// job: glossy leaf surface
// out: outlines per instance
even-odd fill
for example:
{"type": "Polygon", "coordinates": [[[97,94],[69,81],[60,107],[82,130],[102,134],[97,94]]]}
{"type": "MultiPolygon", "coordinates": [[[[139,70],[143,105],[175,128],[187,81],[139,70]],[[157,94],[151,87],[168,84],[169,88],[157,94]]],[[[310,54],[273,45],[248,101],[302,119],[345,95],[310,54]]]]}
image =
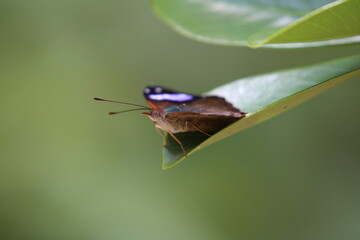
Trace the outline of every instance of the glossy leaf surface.
{"type": "Polygon", "coordinates": [[[216,44],[245,46],[260,47],[293,48],[323,46],[345,44],[360,42],[360,2],[356,0],[337,1],[321,0],[281,0],[277,1],[243,0],[236,1],[228,0],[171,0],[153,0],[153,9],[160,18],[178,32],[193,39],[216,44]]]}

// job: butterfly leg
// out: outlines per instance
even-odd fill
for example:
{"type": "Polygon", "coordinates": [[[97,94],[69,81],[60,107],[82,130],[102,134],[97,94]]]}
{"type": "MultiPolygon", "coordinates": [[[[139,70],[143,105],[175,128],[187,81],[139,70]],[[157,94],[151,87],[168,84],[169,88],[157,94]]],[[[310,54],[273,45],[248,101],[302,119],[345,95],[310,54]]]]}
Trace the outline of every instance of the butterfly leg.
{"type": "Polygon", "coordinates": [[[167,146],[166,145],[166,137],[164,133],[162,132],[162,128],[160,126],[156,125],[155,126],[155,127],[157,131],[158,132],[162,135],[164,140],[163,147],[167,146]]]}
{"type": "Polygon", "coordinates": [[[208,136],[211,136],[211,134],[209,134],[201,129],[199,127],[188,121],[186,121],[185,124],[189,124],[195,128],[200,132],[208,136]]]}
{"type": "Polygon", "coordinates": [[[183,146],[181,142],[172,132],[168,131],[168,132],[171,136],[180,146],[184,154],[184,157],[187,157],[187,153],[183,146]]]}

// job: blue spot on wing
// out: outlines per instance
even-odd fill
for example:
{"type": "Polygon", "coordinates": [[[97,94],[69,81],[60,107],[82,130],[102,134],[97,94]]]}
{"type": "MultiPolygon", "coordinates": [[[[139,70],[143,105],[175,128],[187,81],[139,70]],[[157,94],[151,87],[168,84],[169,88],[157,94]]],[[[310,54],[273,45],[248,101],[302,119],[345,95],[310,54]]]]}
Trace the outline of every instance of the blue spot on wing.
{"type": "Polygon", "coordinates": [[[173,106],[166,106],[163,110],[165,115],[166,114],[176,112],[181,112],[182,110],[182,108],[181,107],[173,106]]]}

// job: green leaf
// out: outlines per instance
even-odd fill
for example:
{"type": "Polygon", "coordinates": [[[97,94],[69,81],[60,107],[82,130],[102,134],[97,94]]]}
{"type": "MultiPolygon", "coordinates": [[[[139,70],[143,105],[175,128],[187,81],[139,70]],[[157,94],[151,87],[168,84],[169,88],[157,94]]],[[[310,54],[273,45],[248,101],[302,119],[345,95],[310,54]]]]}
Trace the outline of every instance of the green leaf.
{"type": "MultiPolygon", "coordinates": [[[[217,88],[206,94],[220,96],[224,97],[235,106],[241,110],[249,113],[246,117],[238,121],[210,137],[204,136],[200,134],[177,134],[189,155],[197,151],[233,134],[255,125],[277,115],[331,88],[360,73],[360,55],[350,57],[331,61],[319,64],[293,69],[275,72],[267,74],[241,79],[217,88]]],[[[166,169],[178,163],[185,158],[179,144],[167,135],[166,142],[163,153],[163,168],[166,169]]]]}
{"type": "Polygon", "coordinates": [[[251,0],[220,0],[216,1],[202,0],[153,0],[153,8],[156,14],[178,32],[193,39],[216,44],[244,46],[248,43],[251,47],[258,47],[291,48],[323,46],[345,44],[360,42],[360,4],[359,0],[349,0],[332,2],[328,0],[283,0],[273,1],[251,0]]]}
{"type": "Polygon", "coordinates": [[[322,46],[327,45],[340,44],[347,40],[350,43],[355,40],[360,38],[355,36],[360,35],[360,0],[348,0],[346,1],[337,1],[324,6],[304,16],[304,17],[285,27],[273,34],[262,32],[255,34],[248,39],[248,44],[252,47],[258,47],[267,44],[292,43],[297,43],[292,46],[305,47],[310,44],[312,46],[322,46]]]}

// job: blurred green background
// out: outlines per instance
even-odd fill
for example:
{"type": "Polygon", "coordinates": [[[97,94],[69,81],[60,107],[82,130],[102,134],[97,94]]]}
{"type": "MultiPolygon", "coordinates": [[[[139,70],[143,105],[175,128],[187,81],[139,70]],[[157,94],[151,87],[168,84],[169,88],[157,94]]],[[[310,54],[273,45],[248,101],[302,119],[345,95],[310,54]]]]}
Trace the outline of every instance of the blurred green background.
{"type": "Polygon", "coordinates": [[[0,123],[0,239],[15,240],[106,240],[225,239],[360,239],[360,166],[359,157],[360,113],[359,76],[271,120],[226,139],[193,155],[177,166],[165,171],[161,169],[161,151],[162,139],[148,119],[136,113],[108,116],[106,112],[125,109],[120,105],[92,101],[93,96],[145,104],[142,94],[143,86],[157,84],[189,92],[200,93],[239,78],[287,68],[301,66],[359,53],[360,47],[355,45],[329,48],[294,50],[258,50],[202,44],[179,36],[154,16],[147,1],[119,1],[103,0],[24,1],[0,0],[0,7],[0,92],[1,119],[0,123]]]}

